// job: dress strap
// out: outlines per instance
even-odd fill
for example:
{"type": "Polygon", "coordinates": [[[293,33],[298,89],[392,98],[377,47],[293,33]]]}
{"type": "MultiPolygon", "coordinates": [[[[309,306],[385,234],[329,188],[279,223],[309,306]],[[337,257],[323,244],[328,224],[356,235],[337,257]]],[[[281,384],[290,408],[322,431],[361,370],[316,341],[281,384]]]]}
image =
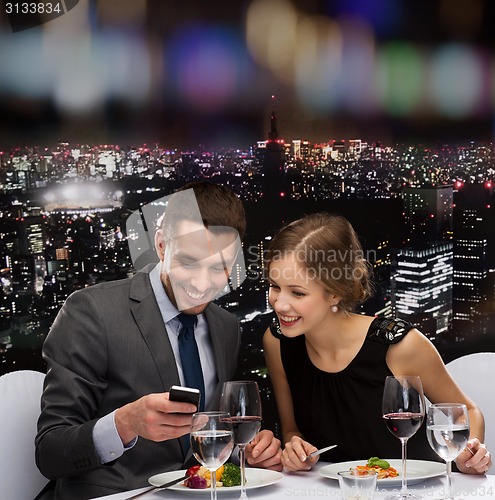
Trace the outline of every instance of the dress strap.
{"type": "Polygon", "coordinates": [[[371,340],[387,345],[395,344],[401,341],[405,336],[414,326],[410,323],[402,319],[398,318],[393,319],[376,317],[370,325],[367,336],[371,340]]]}
{"type": "Polygon", "coordinates": [[[274,320],[270,326],[270,331],[274,337],[280,340],[282,340],[286,338],[281,331],[280,326],[277,320],[274,320]]]}

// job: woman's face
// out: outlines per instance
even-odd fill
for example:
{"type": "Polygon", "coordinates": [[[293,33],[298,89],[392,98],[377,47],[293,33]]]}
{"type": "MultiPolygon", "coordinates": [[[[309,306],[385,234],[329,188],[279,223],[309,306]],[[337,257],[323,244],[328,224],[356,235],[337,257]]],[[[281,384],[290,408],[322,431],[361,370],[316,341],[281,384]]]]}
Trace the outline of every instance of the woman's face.
{"type": "Polygon", "coordinates": [[[292,337],[307,333],[320,326],[327,317],[333,314],[330,309],[332,305],[338,302],[338,298],[327,291],[319,281],[298,262],[293,253],[288,253],[269,264],[269,281],[270,285],[269,300],[278,317],[282,333],[288,337],[292,337]]]}

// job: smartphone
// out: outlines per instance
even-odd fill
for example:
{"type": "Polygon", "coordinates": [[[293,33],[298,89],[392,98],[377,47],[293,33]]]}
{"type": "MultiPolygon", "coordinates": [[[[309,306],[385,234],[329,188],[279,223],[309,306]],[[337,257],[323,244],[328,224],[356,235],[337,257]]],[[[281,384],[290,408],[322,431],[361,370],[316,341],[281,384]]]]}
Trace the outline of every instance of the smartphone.
{"type": "Polygon", "coordinates": [[[169,400],[177,402],[182,402],[191,403],[195,405],[198,411],[200,402],[201,394],[199,390],[194,388],[184,387],[175,385],[170,388],[169,395],[169,400]]]}

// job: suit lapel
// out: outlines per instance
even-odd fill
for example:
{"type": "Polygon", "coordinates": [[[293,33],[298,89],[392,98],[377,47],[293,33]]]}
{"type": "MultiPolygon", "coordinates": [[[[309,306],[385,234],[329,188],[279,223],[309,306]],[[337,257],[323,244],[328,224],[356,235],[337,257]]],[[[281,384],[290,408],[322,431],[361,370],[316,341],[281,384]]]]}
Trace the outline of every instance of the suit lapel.
{"type": "Polygon", "coordinates": [[[133,279],[131,286],[130,296],[131,302],[131,311],[137,325],[154,361],[155,366],[162,383],[164,393],[168,391],[171,385],[180,385],[175,358],[173,352],[163,320],[149,281],[149,277],[147,273],[137,273],[133,279]]]}
{"type": "Polygon", "coordinates": [[[205,311],[205,315],[207,322],[215,361],[215,365],[217,373],[218,382],[213,395],[207,408],[208,411],[217,411],[224,382],[227,380],[227,364],[225,346],[225,327],[220,320],[218,315],[211,304],[205,311]]]}
{"type": "Polygon", "coordinates": [[[205,316],[208,324],[208,328],[213,350],[217,375],[219,383],[226,381],[226,366],[224,342],[224,334],[225,325],[222,329],[222,325],[213,307],[209,306],[205,311],[205,316]]]}

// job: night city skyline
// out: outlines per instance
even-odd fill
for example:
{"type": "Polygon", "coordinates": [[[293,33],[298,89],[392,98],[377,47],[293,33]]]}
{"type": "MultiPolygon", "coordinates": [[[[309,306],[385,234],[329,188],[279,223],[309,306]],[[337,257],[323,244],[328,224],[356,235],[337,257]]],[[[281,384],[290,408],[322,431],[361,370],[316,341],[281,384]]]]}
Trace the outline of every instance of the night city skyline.
{"type": "Polygon", "coordinates": [[[40,147],[14,148],[0,153],[0,277],[2,285],[0,300],[0,373],[21,369],[44,369],[40,349],[56,314],[70,293],[99,282],[129,277],[134,274],[125,232],[127,217],[135,210],[166,195],[190,181],[199,180],[223,184],[234,190],[245,204],[249,224],[244,244],[247,278],[240,288],[217,301],[241,321],[243,347],[238,376],[257,379],[270,402],[265,421],[277,424],[261,346],[261,335],[274,316],[268,305],[268,284],[263,278],[263,256],[270,238],[282,225],[307,213],[325,210],[345,215],[356,229],[374,273],[375,293],[357,312],[408,319],[433,341],[446,361],[466,352],[490,349],[495,337],[495,241],[491,231],[495,216],[495,145],[472,143],[462,146],[443,146],[438,149],[410,145],[398,147],[366,143],[357,139],[314,144],[304,140],[283,141],[278,135],[276,115],[272,114],[268,136],[247,150],[223,148],[219,151],[206,148],[185,151],[163,148],[156,144],[130,148],[113,145],[87,146],[60,142],[55,149],[40,147]]]}

